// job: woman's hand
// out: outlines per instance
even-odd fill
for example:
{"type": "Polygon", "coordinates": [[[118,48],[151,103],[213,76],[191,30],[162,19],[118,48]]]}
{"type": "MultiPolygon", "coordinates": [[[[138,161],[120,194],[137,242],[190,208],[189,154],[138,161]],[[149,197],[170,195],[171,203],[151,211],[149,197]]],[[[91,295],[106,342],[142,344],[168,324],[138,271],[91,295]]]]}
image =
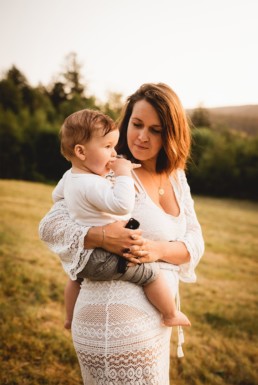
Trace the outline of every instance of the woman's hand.
{"type": "Polygon", "coordinates": [[[128,260],[129,264],[148,263],[158,261],[162,261],[178,265],[186,263],[190,261],[190,255],[188,250],[183,242],[177,241],[170,242],[168,241],[155,241],[146,239],[142,237],[142,230],[139,229],[135,230],[125,228],[127,221],[118,221],[107,225],[90,228],[85,238],[84,247],[87,249],[102,248],[112,253],[122,256],[128,260]]]}
{"type": "Polygon", "coordinates": [[[130,253],[124,253],[123,256],[129,261],[128,266],[132,266],[134,264],[155,262],[158,261],[162,261],[176,265],[180,265],[186,263],[190,261],[190,255],[188,250],[183,242],[177,241],[155,241],[141,238],[142,243],[138,245],[133,245],[130,249],[130,253]]]}
{"type": "Polygon", "coordinates": [[[160,243],[156,241],[149,240],[144,238],[142,238],[143,243],[138,245],[135,244],[130,247],[130,252],[126,253],[123,254],[123,257],[127,259],[129,261],[128,266],[131,266],[135,264],[144,263],[148,263],[157,261],[161,258],[161,254],[160,243]]]}
{"type": "Polygon", "coordinates": [[[141,235],[143,231],[139,229],[135,230],[125,228],[127,221],[118,221],[104,226],[92,227],[88,232],[85,238],[85,248],[88,249],[101,247],[106,250],[115,254],[122,256],[125,249],[130,250],[133,246],[138,247],[143,246],[144,240],[141,235]]]}

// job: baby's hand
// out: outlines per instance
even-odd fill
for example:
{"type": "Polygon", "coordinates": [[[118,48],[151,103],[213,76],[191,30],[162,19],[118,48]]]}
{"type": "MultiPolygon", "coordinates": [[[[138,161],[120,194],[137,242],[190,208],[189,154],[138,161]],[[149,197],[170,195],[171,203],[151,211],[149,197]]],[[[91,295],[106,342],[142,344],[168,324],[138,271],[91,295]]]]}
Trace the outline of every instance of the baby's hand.
{"type": "Polygon", "coordinates": [[[141,165],[139,164],[133,163],[127,159],[118,157],[113,163],[112,162],[111,168],[114,172],[116,176],[131,176],[131,170],[141,167],[141,165]]]}

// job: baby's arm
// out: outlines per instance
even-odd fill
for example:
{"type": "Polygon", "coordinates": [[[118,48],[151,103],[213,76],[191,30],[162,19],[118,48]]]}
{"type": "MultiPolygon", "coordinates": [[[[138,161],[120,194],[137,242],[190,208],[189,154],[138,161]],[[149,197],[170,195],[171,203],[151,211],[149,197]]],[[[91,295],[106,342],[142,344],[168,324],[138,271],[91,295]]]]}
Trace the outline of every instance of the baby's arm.
{"type": "Polygon", "coordinates": [[[105,199],[101,201],[109,206],[104,210],[113,214],[121,215],[130,213],[133,210],[135,201],[135,195],[134,182],[131,173],[133,169],[141,167],[140,164],[133,163],[128,160],[124,158],[118,157],[110,166],[114,173],[115,177],[114,186],[110,189],[106,191],[105,199]]]}
{"type": "Polygon", "coordinates": [[[115,178],[114,184],[104,178],[95,175],[91,175],[85,182],[85,200],[96,210],[117,216],[128,214],[133,210],[135,202],[135,195],[134,182],[132,178],[127,176],[122,175],[115,178]]]}
{"type": "Polygon", "coordinates": [[[64,183],[66,176],[70,170],[68,170],[59,181],[55,188],[54,189],[52,193],[52,198],[54,203],[55,203],[60,200],[64,198],[64,183]]]}

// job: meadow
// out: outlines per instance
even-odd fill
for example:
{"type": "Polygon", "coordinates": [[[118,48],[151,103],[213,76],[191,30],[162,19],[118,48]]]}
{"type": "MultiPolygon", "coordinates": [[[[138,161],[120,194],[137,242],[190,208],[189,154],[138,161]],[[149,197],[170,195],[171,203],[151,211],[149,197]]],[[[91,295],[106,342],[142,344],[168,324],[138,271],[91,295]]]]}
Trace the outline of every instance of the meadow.
{"type": "MultiPolygon", "coordinates": [[[[176,356],[175,335],[171,341],[171,385],[258,385],[258,276],[258,203],[225,199],[219,199],[204,197],[194,197],[197,215],[202,226],[206,244],[205,254],[197,269],[198,281],[194,284],[181,284],[180,288],[182,309],[189,317],[193,326],[185,331],[184,357],[179,360],[176,356]]],[[[0,385],[82,385],[80,370],[72,344],[70,332],[63,328],[64,312],[63,291],[66,279],[59,260],[38,238],[38,223],[51,206],[51,195],[52,187],[44,184],[7,180],[0,180],[1,219],[0,224],[0,257],[1,261],[0,280],[1,289],[0,294],[0,385]]]]}

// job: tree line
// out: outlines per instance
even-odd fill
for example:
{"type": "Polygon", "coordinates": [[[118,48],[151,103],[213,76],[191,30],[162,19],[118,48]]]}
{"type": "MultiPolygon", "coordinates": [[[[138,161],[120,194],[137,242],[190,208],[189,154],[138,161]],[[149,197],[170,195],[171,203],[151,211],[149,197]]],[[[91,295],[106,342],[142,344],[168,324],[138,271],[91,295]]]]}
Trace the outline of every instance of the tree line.
{"type": "MultiPolygon", "coordinates": [[[[88,95],[88,91],[81,74],[81,69],[75,53],[71,53],[65,58],[64,71],[57,76],[55,81],[47,86],[39,85],[33,88],[19,69],[13,66],[5,72],[0,81],[0,178],[11,179],[20,179],[47,183],[56,182],[70,165],[60,154],[58,133],[65,118],[73,112],[84,108],[97,109],[109,115],[115,120],[119,117],[123,103],[121,94],[110,93],[105,103],[99,102],[94,95],[88,95]]],[[[188,164],[188,177],[193,194],[249,199],[258,199],[257,187],[258,177],[258,137],[250,137],[240,132],[231,132],[228,127],[217,127],[211,124],[208,113],[204,108],[197,108],[189,117],[193,138],[192,154],[188,164]]]]}

